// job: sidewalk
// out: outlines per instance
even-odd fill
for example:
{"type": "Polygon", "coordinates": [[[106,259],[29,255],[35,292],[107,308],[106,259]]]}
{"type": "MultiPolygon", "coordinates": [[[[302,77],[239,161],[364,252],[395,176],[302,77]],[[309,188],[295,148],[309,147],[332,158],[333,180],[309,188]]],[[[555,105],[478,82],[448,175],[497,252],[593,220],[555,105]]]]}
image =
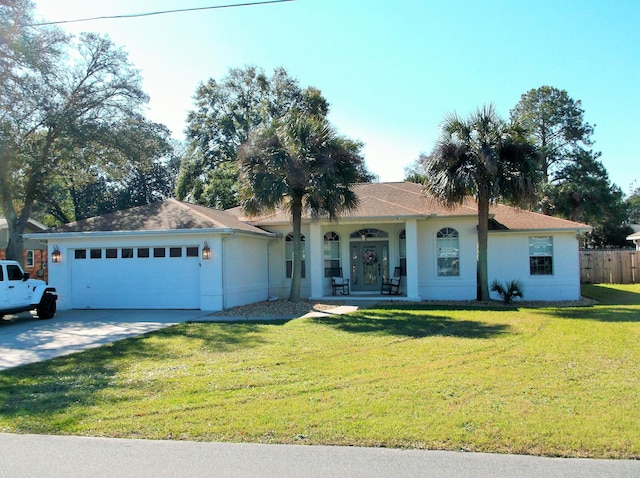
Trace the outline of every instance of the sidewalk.
{"type": "Polygon", "coordinates": [[[53,436],[0,434],[0,476],[18,478],[34,476],[52,478],[93,478],[234,477],[272,477],[277,478],[300,477],[331,477],[376,478],[380,477],[513,478],[594,478],[598,477],[637,478],[640,474],[640,461],[545,458],[515,455],[346,447],[247,444],[133,440],[53,436]]]}

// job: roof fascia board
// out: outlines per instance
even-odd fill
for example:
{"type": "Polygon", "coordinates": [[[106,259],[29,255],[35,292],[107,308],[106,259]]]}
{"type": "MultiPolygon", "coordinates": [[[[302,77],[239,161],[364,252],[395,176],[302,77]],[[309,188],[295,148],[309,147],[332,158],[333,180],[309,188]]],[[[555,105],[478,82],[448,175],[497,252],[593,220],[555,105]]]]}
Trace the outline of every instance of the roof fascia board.
{"type": "Polygon", "coordinates": [[[580,233],[589,232],[592,228],[549,228],[515,229],[493,230],[487,231],[491,234],[498,234],[513,233],[517,234],[548,233],[580,233]]]}
{"type": "Polygon", "coordinates": [[[211,228],[207,229],[188,229],[166,230],[142,231],[104,231],[82,232],[67,232],[53,233],[49,232],[24,234],[24,237],[28,239],[61,239],[111,237],[151,236],[174,235],[208,235],[212,234],[227,235],[233,234],[267,238],[268,239],[276,238],[276,234],[268,232],[261,233],[246,231],[230,228],[211,228]]]}

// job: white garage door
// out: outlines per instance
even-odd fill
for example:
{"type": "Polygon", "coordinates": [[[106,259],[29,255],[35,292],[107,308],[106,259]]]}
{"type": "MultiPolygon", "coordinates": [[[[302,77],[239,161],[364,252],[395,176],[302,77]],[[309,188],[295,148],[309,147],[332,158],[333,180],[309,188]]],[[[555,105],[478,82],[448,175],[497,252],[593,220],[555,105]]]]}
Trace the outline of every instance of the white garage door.
{"type": "Polygon", "coordinates": [[[74,308],[141,309],[200,309],[199,250],[197,246],[183,246],[181,247],[132,247],[76,249],[72,254],[72,303],[74,308]]]}

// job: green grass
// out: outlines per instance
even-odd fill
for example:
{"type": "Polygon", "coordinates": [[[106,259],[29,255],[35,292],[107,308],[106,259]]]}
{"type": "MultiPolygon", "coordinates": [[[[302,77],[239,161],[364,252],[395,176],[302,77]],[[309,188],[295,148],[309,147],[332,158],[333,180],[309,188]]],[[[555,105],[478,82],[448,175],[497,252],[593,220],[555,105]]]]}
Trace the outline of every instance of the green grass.
{"type": "Polygon", "coordinates": [[[532,454],[552,456],[640,458],[640,285],[627,286],[588,286],[583,293],[602,301],[596,306],[564,308],[530,308],[394,307],[365,310],[346,316],[273,323],[201,323],[185,324],[82,353],[0,372],[0,431],[120,437],[401,447],[532,454]]]}

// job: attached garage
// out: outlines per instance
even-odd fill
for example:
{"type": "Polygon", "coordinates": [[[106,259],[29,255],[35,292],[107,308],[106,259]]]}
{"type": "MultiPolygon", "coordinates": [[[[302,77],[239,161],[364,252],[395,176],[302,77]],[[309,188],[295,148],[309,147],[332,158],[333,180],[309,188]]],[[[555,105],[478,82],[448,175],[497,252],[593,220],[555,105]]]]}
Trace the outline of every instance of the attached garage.
{"type": "Polygon", "coordinates": [[[188,309],[217,310],[266,299],[269,295],[267,262],[269,242],[277,236],[258,228],[241,222],[231,214],[170,199],[166,201],[64,225],[36,236],[48,240],[50,258],[57,249],[60,261],[49,266],[49,281],[56,286],[59,296],[58,309],[188,309]],[[251,262],[245,261],[236,251],[250,249],[256,258],[251,262]],[[238,277],[243,277],[245,283],[251,283],[251,288],[238,289],[238,277]]]}
{"type": "Polygon", "coordinates": [[[199,250],[198,246],[185,246],[129,247],[105,247],[77,248],[70,252],[72,302],[75,308],[162,309],[172,308],[185,309],[200,309],[200,295],[199,250]]]}

